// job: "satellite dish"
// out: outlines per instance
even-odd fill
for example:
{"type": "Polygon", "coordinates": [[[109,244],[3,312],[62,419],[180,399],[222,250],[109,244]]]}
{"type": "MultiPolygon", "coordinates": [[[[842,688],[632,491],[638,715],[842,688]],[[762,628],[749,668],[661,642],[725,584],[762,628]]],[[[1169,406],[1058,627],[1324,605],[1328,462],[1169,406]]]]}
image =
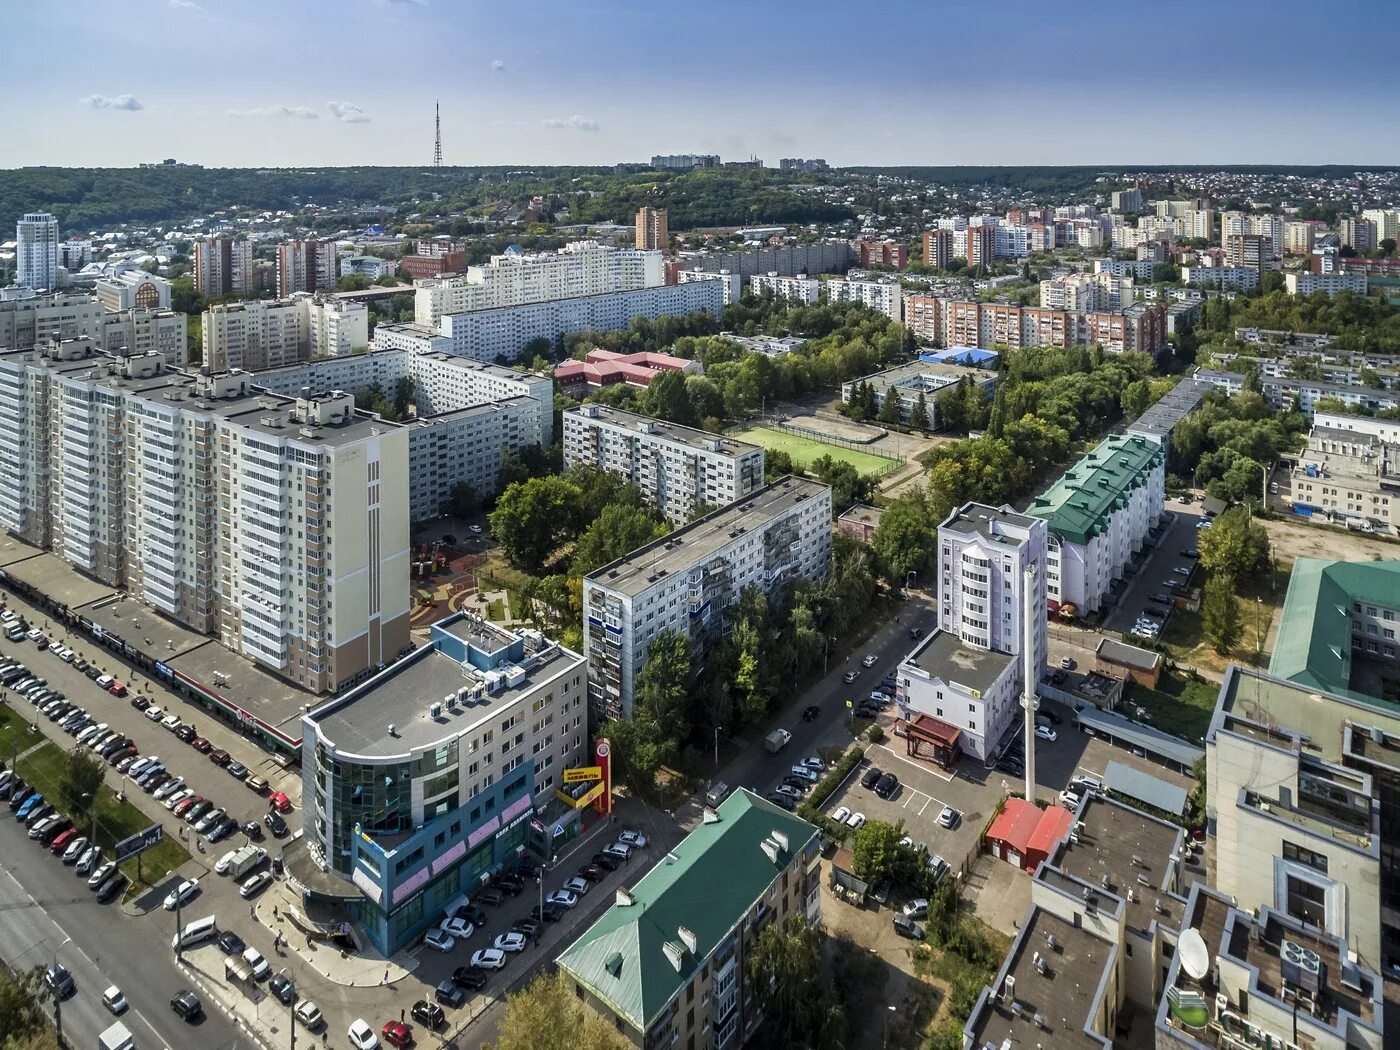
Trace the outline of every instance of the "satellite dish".
{"type": "Polygon", "coordinates": [[[1182,932],[1179,939],[1178,950],[1183,970],[1194,980],[1201,980],[1208,974],[1210,965],[1209,951],[1201,935],[1197,930],[1190,928],[1182,932]]]}

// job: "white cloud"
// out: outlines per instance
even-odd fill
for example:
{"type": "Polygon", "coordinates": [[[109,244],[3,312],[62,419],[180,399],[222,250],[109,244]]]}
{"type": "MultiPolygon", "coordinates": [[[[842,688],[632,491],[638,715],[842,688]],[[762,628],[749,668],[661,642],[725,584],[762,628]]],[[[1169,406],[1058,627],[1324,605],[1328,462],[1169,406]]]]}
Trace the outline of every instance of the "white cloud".
{"type": "Polygon", "coordinates": [[[506,68],[506,64],[500,59],[491,61],[490,68],[493,72],[503,72],[506,68]]]}
{"type": "Polygon", "coordinates": [[[273,104],[246,110],[231,109],[226,111],[228,116],[244,118],[277,117],[289,117],[301,119],[317,119],[318,115],[314,110],[304,106],[290,106],[283,104],[273,104]]]}
{"type": "Polygon", "coordinates": [[[330,101],[327,106],[333,119],[348,123],[368,123],[370,119],[360,106],[351,103],[330,101]]]}
{"type": "Polygon", "coordinates": [[[138,111],[144,108],[140,102],[131,94],[123,94],[116,96],[106,96],[95,94],[79,101],[96,109],[110,109],[132,111],[138,111]]]}
{"type": "Polygon", "coordinates": [[[542,121],[544,127],[562,129],[571,129],[590,132],[600,130],[601,126],[596,120],[578,115],[573,115],[567,118],[547,118],[542,121]]]}
{"type": "Polygon", "coordinates": [[[191,0],[168,0],[168,6],[173,9],[202,10],[201,5],[191,0]]]}

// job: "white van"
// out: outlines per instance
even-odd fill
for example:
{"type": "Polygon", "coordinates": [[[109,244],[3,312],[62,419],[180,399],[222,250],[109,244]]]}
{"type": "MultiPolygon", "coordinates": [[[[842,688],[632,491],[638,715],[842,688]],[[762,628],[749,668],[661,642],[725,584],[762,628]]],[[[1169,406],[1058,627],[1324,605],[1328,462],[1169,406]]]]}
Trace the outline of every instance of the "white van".
{"type": "Polygon", "coordinates": [[[189,948],[214,938],[218,933],[215,915],[210,915],[194,921],[184,926],[172,940],[172,949],[180,949],[189,948]]]}

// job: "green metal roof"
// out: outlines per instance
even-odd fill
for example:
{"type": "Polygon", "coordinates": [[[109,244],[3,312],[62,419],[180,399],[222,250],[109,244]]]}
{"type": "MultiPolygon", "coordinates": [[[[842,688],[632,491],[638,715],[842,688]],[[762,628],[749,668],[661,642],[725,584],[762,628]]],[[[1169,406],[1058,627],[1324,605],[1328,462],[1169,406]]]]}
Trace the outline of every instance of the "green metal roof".
{"type": "Polygon", "coordinates": [[[1272,675],[1310,687],[1354,698],[1378,699],[1350,690],[1352,604],[1359,602],[1392,609],[1400,607],[1400,561],[1352,562],[1299,557],[1294,563],[1269,670],[1272,675]]]}
{"type": "Polygon", "coordinates": [[[701,824],[665,856],[632,889],[634,904],[615,903],[558,957],[558,965],[644,1033],[654,1018],[689,981],[697,968],[728,935],[794,859],[814,845],[820,832],[813,826],[741,788],[720,804],[717,821],[701,824]],[[771,861],[763,846],[776,832],[786,836],[788,846],[771,861]],[[688,950],[679,931],[683,927],[695,937],[695,951],[688,950]],[[680,964],[677,969],[662,946],[669,943],[680,964]]]}
{"type": "Polygon", "coordinates": [[[1106,529],[1111,513],[1127,505],[1131,492],[1145,482],[1150,470],[1165,459],[1165,451],[1160,443],[1135,434],[1109,436],[1073,466],[1048,490],[1032,502],[1026,513],[1046,520],[1050,530],[1064,539],[1083,545],[1106,529]]]}

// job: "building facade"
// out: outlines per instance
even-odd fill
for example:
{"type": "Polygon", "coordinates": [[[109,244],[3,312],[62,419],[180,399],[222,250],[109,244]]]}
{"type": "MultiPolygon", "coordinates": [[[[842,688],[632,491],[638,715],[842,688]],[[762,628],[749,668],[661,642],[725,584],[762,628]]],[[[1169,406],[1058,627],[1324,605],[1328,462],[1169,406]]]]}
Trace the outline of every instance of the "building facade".
{"type": "Polygon", "coordinates": [[[634,245],[637,250],[655,250],[664,252],[669,250],[670,241],[668,225],[668,210],[644,206],[636,213],[634,245]]]}
{"type": "Polygon", "coordinates": [[[737,1050],[754,1033],[763,1017],[746,973],[755,942],[765,928],[796,917],[820,924],[820,835],[817,828],[740,788],[714,809],[707,809],[697,827],[630,889],[618,889],[615,903],[559,956],[558,967],[578,997],[614,1025],[623,1038],[640,1050],[674,1046],[695,1050],[737,1050]]]}
{"type": "Polygon", "coordinates": [[[463,612],[432,625],[429,644],[394,662],[357,688],[303,715],[304,834],[288,863],[289,876],[307,897],[342,907],[345,917],[357,923],[379,951],[389,955],[409,945],[427,928],[438,924],[447,905],[482,886],[483,877],[512,862],[530,841],[530,819],[553,802],[565,769],[580,765],[588,754],[583,657],[532,630],[514,632],[463,612]]]}
{"type": "Polygon", "coordinates": [[[867,240],[857,240],[852,244],[856,265],[865,268],[879,266],[902,270],[908,265],[908,245],[890,240],[877,241],[867,240]]]}
{"type": "Polygon", "coordinates": [[[848,404],[867,388],[872,392],[877,413],[883,409],[887,398],[893,396],[899,400],[901,421],[930,432],[940,429],[943,425],[938,413],[938,395],[965,380],[977,387],[984,399],[990,398],[995,390],[996,373],[985,369],[932,361],[921,361],[899,366],[842,383],[842,400],[848,404]],[[921,402],[924,418],[919,418],[921,402]]]}
{"type": "Polygon", "coordinates": [[[57,219],[48,212],[25,213],[16,226],[16,261],[15,284],[36,291],[57,291],[59,287],[59,229],[57,219]]]}
{"type": "Polygon", "coordinates": [[[924,231],[922,237],[923,265],[944,270],[948,269],[953,257],[953,230],[937,229],[924,231]]]}
{"type": "Polygon", "coordinates": [[[709,252],[681,252],[679,262],[681,269],[714,272],[726,270],[747,279],[760,274],[776,273],[782,276],[796,276],[800,274],[843,273],[851,267],[853,259],[851,244],[846,240],[822,240],[803,244],[788,244],[709,252]]]}
{"type": "Polygon", "coordinates": [[[333,289],[339,275],[336,251],[334,242],[291,240],[277,246],[277,295],[284,299],[298,292],[313,292],[333,289]]]}
{"type": "Polygon", "coordinates": [[[1322,273],[1307,271],[1285,273],[1284,278],[1286,291],[1291,295],[1311,295],[1321,291],[1332,297],[1341,292],[1350,292],[1357,295],[1366,295],[1369,286],[1367,273],[1361,272],[1338,272],[1322,273]]]}
{"type": "Polygon", "coordinates": [[[821,580],[829,573],[832,541],[832,507],[830,487],[788,476],[751,493],[746,499],[722,508],[589,574],[583,582],[584,650],[589,662],[589,707],[597,724],[616,717],[631,717],[634,680],[643,667],[653,641],[663,631],[687,636],[696,650],[702,649],[720,633],[725,610],[739,600],[741,590],[751,585],[771,594],[796,579],[821,580]]]}
{"type": "Polygon", "coordinates": [[[753,294],[761,296],[770,292],[777,299],[804,305],[813,305],[820,300],[821,283],[818,279],[809,277],[805,273],[792,276],[783,276],[776,272],[771,272],[764,274],[756,274],[750,277],[749,286],[753,294]]]}
{"type": "Polygon", "coordinates": [[[1148,534],[1160,521],[1165,505],[1166,443],[1141,434],[1110,435],[1068,470],[1049,490],[1034,499],[1026,513],[1047,521],[1050,535],[1047,557],[1047,595],[1051,609],[1064,613],[1066,604],[1074,606],[1072,614],[1082,616],[1098,611],[1108,602],[1114,583],[1122,578],[1133,556],[1143,549],[1148,534]]]}
{"type": "Polygon", "coordinates": [[[284,368],[313,358],[347,356],[364,350],[369,346],[368,309],[364,303],[301,293],[286,299],[247,301],[212,305],[202,316],[203,362],[218,371],[237,369],[256,371],[284,368]]]}
{"type": "Polygon", "coordinates": [[[845,279],[824,281],[821,288],[828,302],[860,302],[876,312],[881,313],[896,322],[903,322],[903,297],[902,288],[898,282],[857,281],[845,279]]]}
{"type": "Polygon", "coordinates": [[[253,262],[252,244],[245,238],[220,237],[196,242],[194,274],[197,292],[205,298],[218,298],[256,291],[257,283],[253,262]]]}

